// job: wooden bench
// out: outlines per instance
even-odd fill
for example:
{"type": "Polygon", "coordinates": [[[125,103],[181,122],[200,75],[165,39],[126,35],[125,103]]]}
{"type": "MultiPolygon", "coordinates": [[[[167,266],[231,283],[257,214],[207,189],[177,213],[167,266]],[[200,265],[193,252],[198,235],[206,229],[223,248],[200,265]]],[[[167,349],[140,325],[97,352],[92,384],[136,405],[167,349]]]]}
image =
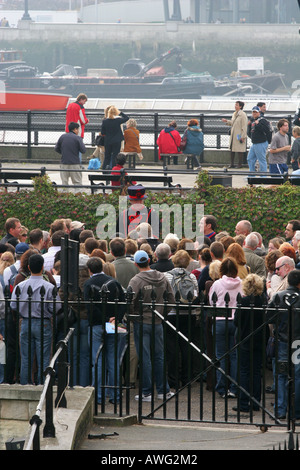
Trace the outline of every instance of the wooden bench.
{"type": "Polygon", "coordinates": [[[88,176],[91,186],[91,190],[92,194],[100,188],[105,194],[105,190],[110,189],[119,189],[129,184],[133,181],[137,181],[139,183],[162,183],[163,186],[167,188],[173,188],[172,183],[173,179],[172,176],[162,175],[138,175],[140,174],[132,175],[126,175],[122,174],[118,175],[104,174],[89,174],[88,176]],[[120,186],[112,186],[110,185],[112,181],[116,181],[121,183],[120,186]],[[96,183],[100,181],[102,183],[96,183]]]}
{"type": "Polygon", "coordinates": [[[187,154],[179,153],[177,154],[162,154],[160,155],[163,162],[163,166],[165,167],[168,165],[173,164],[171,163],[175,164],[174,159],[177,163],[178,159],[184,158],[184,162],[186,158],[186,161],[187,169],[194,169],[194,161],[193,154],[187,154]]]}
{"type": "Polygon", "coordinates": [[[41,171],[32,171],[28,172],[24,170],[25,171],[19,171],[0,169],[0,186],[4,186],[7,192],[8,187],[17,187],[18,193],[21,187],[32,187],[33,185],[32,178],[44,176],[46,173],[46,168],[41,168],[41,171]],[[28,181],[28,183],[20,183],[19,180],[28,181]]]}
{"type": "Polygon", "coordinates": [[[249,177],[248,175],[247,181],[249,185],[281,185],[287,182],[289,182],[293,185],[300,185],[300,177],[296,177],[296,176],[292,177],[285,174],[280,176],[265,176],[249,177]]]}

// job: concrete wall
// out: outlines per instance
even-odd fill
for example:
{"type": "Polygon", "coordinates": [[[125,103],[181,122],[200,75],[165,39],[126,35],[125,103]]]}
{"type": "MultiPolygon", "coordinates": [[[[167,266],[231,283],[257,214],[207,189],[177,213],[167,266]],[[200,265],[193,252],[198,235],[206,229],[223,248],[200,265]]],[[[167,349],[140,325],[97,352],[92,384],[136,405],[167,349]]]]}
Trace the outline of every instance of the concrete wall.
{"type": "MultiPolygon", "coordinates": [[[[227,74],[237,69],[237,56],[263,56],[265,61],[265,69],[286,74],[288,88],[293,81],[300,80],[300,57],[298,53],[300,37],[298,32],[299,26],[290,24],[191,24],[174,22],[145,24],[114,23],[108,24],[87,23],[73,24],[33,23],[22,21],[17,28],[0,28],[0,43],[3,48],[16,48],[24,51],[24,59],[28,64],[39,68],[41,72],[52,72],[58,64],[65,63],[82,67],[84,71],[88,68],[115,68],[120,74],[126,59],[139,56],[146,64],[171,47],[178,46],[183,49],[183,67],[194,72],[208,71],[215,76],[227,74]]],[[[174,60],[164,62],[167,71],[174,71],[174,60]]]]}
{"type": "Polygon", "coordinates": [[[0,28],[0,41],[32,41],[69,42],[75,40],[84,43],[99,41],[110,42],[131,41],[136,40],[143,41],[152,40],[161,42],[175,40],[177,44],[183,41],[195,41],[199,40],[212,41],[216,43],[224,42],[240,44],[244,41],[249,41],[253,44],[260,44],[262,48],[270,43],[275,47],[277,43],[289,44],[296,51],[299,47],[299,25],[283,24],[278,25],[272,24],[253,24],[249,25],[241,24],[193,24],[170,22],[157,24],[141,23],[137,24],[121,23],[99,24],[95,23],[87,24],[81,23],[77,24],[63,23],[59,24],[47,23],[20,22],[18,28],[0,28]]]}

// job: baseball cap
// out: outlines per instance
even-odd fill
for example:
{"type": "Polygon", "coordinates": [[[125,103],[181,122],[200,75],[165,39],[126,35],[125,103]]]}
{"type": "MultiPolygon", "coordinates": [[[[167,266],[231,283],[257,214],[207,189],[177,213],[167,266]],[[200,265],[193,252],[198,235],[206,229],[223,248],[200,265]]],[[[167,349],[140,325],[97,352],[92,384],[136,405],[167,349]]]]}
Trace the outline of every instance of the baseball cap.
{"type": "Polygon", "coordinates": [[[149,257],[147,253],[143,250],[140,250],[136,252],[134,256],[134,262],[137,264],[142,264],[149,260],[149,257]]]}
{"type": "Polygon", "coordinates": [[[18,255],[24,254],[28,249],[29,251],[29,247],[30,248],[28,244],[21,242],[23,243],[18,243],[15,248],[15,253],[18,255]]]}
{"type": "Polygon", "coordinates": [[[252,109],[252,113],[253,111],[256,112],[260,112],[260,108],[258,106],[254,106],[252,109]]]}
{"type": "Polygon", "coordinates": [[[74,229],[80,229],[84,227],[84,224],[78,221],[72,221],[71,224],[71,228],[74,229]]]}

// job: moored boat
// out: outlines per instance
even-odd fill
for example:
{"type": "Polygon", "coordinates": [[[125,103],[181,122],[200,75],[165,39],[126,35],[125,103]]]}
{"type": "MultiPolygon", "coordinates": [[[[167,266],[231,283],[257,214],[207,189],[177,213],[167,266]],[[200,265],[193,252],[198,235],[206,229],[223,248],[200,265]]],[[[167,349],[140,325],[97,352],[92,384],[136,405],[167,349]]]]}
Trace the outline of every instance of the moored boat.
{"type": "Polygon", "coordinates": [[[71,96],[66,94],[53,93],[49,92],[13,91],[0,91],[0,111],[53,111],[65,110],[71,96]]]}

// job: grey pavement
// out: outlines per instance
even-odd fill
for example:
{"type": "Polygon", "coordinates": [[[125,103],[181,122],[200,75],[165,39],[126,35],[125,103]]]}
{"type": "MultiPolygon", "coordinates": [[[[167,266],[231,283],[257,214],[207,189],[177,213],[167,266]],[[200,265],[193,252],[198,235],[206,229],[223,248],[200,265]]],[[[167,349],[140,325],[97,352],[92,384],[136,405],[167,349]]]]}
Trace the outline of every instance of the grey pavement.
{"type": "MultiPolygon", "coordinates": [[[[57,184],[61,184],[61,180],[59,170],[59,162],[52,164],[35,163],[27,162],[22,164],[18,163],[7,162],[2,164],[2,168],[15,168],[19,170],[26,169],[39,169],[44,166],[47,168],[47,173],[52,181],[53,181],[57,184]]],[[[173,185],[179,184],[183,187],[193,187],[198,174],[196,171],[192,174],[186,172],[186,166],[182,165],[170,167],[170,169],[178,170],[178,174],[173,174],[173,185]]],[[[245,174],[234,175],[232,179],[232,186],[238,188],[244,187],[248,184],[245,179],[248,169],[246,167],[241,170],[235,172],[242,172],[245,174]]],[[[162,165],[140,165],[139,163],[136,169],[143,173],[143,170],[155,170],[162,169],[162,165]]],[[[83,179],[83,184],[89,186],[90,184],[87,176],[92,172],[87,170],[87,164],[84,164],[83,179]]],[[[220,165],[219,167],[214,166],[203,166],[203,170],[217,170],[223,173],[224,169],[224,165],[220,165]]],[[[151,183],[151,186],[160,186],[160,183],[151,183]]],[[[137,177],[138,182],[138,173],[136,173],[137,177]]]]}
{"type": "Polygon", "coordinates": [[[118,434],[101,439],[86,439],[81,445],[80,450],[88,450],[115,451],[118,455],[122,455],[120,451],[131,450],[140,451],[155,450],[162,451],[166,454],[172,451],[176,453],[192,450],[196,451],[205,450],[264,450],[283,449],[284,445],[284,441],[288,442],[289,436],[286,430],[270,428],[267,432],[263,432],[254,426],[250,427],[245,426],[211,425],[207,426],[199,424],[195,425],[181,424],[171,424],[163,423],[157,424],[144,421],[142,425],[133,425],[129,427],[105,426],[94,425],[90,432],[92,435],[111,434],[117,433],[118,434]]]}

